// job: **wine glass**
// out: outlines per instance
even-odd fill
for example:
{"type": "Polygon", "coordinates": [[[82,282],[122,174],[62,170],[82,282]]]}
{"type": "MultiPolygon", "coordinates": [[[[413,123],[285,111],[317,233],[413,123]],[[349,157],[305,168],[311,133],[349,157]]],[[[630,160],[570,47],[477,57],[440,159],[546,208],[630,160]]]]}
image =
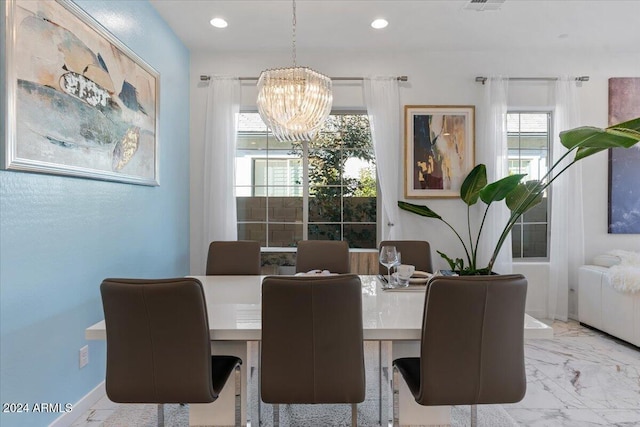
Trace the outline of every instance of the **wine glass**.
{"type": "Polygon", "coordinates": [[[391,268],[394,268],[395,271],[393,272],[397,273],[398,269],[398,267],[402,264],[401,259],[401,252],[397,251],[397,259],[395,263],[393,264],[391,268]]]}
{"type": "Polygon", "coordinates": [[[380,252],[379,256],[379,260],[381,264],[387,267],[388,271],[388,282],[390,286],[392,282],[391,277],[390,268],[398,262],[398,254],[397,250],[395,246],[382,246],[380,252]]]}

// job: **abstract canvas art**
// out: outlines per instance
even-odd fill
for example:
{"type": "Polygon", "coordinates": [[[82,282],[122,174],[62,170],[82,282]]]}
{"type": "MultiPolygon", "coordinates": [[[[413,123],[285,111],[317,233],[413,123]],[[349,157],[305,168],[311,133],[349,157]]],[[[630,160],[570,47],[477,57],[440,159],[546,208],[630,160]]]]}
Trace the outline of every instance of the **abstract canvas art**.
{"type": "MultiPolygon", "coordinates": [[[[609,149],[609,233],[616,234],[640,234],[640,174],[640,145],[636,144],[635,148],[627,149],[609,149]]],[[[620,123],[640,116],[640,78],[609,78],[609,125],[620,123]]]]}
{"type": "Polygon", "coordinates": [[[459,197],[459,191],[463,181],[474,165],[474,106],[405,106],[405,198],[459,197]]]}
{"type": "Polygon", "coordinates": [[[2,162],[5,169],[9,169],[85,177],[147,185],[158,185],[157,147],[159,74],[75,4],[67,0],[49,1],[10,0],[6,3],[3,65],[7,71],[2,88],[6,92],[3,118],[6,131],[2,162]]]}

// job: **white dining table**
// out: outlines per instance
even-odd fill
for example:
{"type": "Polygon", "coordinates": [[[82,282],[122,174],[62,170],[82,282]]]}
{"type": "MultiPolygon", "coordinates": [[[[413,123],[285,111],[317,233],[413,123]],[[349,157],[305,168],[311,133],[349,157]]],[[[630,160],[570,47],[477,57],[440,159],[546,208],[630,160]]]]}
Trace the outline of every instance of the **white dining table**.
{"type": "MultiPolygon", "coordinates": [[[[192,276],[201,281],[205,295],[213,354],[231,354],[242,358],[245,366],[242,370],[242,424],[246,425],[247,392],[246,367],[254,365],[256,361],[249,360],[248,343],[261,341],[261,283],[264,276],[192,276]]],[[[363,333],[364,340],[386,342],[391,343],[392,358],[419,355],[419,343],[421,336],[425,286],[412,286],[408,289],[398,290],[383,290],[379,279],[374,275],[361,275],[362,287],[363,333]]],[[[226,387],[219,399],[211,404],[191,404],[189,425],[233,425],[233,387],[226,387]]],[[[449,407],[423,407],[414,403],[405,384],[401,384],[400,397],[401,424],[424,424],[425,416],[434,424],[445,424],[449,422],[450,412],[449,407]]],[[[553,338],[553,330],[549,326],[525,314],[524,339],[553,338]]],[[[106,340],[105,321],[101,321],[85,329],[85,337],[89,340],[106,340]]],[[[380,411],[381,420],[387,416],[380,411]]]]}

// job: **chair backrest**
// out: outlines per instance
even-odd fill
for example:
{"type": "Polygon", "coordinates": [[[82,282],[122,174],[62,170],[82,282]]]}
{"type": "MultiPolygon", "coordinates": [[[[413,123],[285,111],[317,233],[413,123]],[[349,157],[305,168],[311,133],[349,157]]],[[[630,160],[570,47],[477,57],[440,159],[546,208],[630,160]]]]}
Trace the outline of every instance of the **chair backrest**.
{"type": "Polygon", "coordinates": [[[100,286],[105,319],[107,342],[106,393],[112,401],[122,403],[205,403],[214,401],[217,396],[213,390],[209,330],[205,300],[201,283],[192,277],[156,280],[130,279],[105,279],[100,286]]]}
{"type": "Polygon", "coordinates": [[[348,243],[344,241],[312,240],[304,240],[298,242],[296,260],[296,272],[307,272],[313,270],[328,270],[333,273],[338,273],[343,274],[350,273],[350,260],[348,243]]]}
{"type": "MultiPolygon", "coordinates": [[[[431,273],[433,272],[430,244],[426,241],[412,240],[394,240],[392,241],[382,241],[379,246],[379,250],[383,246],[388,245],[397,247],[397,251],[401,253],[401,262],[404,264],[414,265],[417,271],[425,271],[431,273]]],[[[387,269],[388,268],[379,263],[379,274],[387,275],[387,269]]]]}
{"type": "Polygon", "coordinates": [[[526,389],[526,381],[524,361],[524,322],[527,281],[521,274],[492,276],[489,282],[486,276],[458,277],[436,277],[429,282],[426,290],[421,349],[421,381],[418,402],[424,405],[442,405],[508,403],[520,401],[524,396],[526,389]]]}
{"type": "Polygon", "coordinates": [[[261,275],[260,243],[257,241],[214,241],[210,243],[207,261],[206,275],[261,275]]]}
{"type": "Polygon", "coordinates": [[[338,275],[321,277],[268,276],[262,282],[262,344],[260,373],[261,377],[261,399],[267,403],[303,403],[307,404],[324,403],[358,403],[364,401],[365,391],[362,309],[362,291],[360,278],[356,275],[338,275]]]}

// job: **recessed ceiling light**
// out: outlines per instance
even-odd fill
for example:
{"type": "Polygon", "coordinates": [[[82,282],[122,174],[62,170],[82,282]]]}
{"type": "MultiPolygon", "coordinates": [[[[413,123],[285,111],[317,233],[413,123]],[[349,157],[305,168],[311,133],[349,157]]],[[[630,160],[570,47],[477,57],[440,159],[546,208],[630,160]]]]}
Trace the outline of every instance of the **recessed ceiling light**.
{"type": "Polygon", "coordinates": [[[212,18],[210,22],[211,25],[217,28],[226,28],[228,25],[227,21],[222,18],[212,18]]]}
{"type": "Polygon", "coordinates": [[[371,23],[371,27],[372,27],[375,29],[382,29],[388,26],[388,21],[384,19],[376,19],[371,23]]]}

